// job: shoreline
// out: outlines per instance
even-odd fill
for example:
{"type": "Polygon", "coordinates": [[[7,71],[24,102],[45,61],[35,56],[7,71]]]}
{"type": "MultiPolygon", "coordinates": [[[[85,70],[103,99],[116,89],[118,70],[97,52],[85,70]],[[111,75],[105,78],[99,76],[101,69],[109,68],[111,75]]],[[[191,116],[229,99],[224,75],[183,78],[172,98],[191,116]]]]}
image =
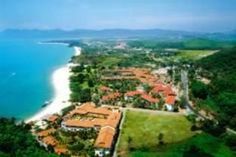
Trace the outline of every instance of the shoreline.
{"type": "MultiPolygon", "coordinates": [[[[71,102],[69,101],[71,92],[69,86],[70,82],[69,78],[71,74],[70,71],[70,66],[71,65],[67,64],[66,65],[55,70],[52,75],[52,82],[54,90],[54,96],[51,103],[49,104],[44,108],[35,113],[34,115],[24,120],[27,124],[28,123],[32,121],[38,121],[46,118],[51,115],[56,113],[60,114],[60,113],[62,109],[71,105],[71,102]]],[[[75,51],[75,56],[77,56],[81,54],[81,48],[79,47],[74,47],[75,51]]]]}
{"type": "Polygon", "coordinates": [[[69,44],[67,43],[59,42],[45,41],[41,41],[37,43],[39,44],[43,44],[56,45],[69,46],[69,44]]]}

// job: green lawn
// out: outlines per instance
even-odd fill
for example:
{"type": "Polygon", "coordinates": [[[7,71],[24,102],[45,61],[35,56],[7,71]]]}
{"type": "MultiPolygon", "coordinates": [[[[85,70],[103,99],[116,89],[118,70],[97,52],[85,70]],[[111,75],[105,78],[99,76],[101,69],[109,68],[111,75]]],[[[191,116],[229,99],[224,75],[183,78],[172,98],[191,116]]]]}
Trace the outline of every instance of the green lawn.
{"type": "Polygon", "coordinates": [[[114,56],[115,57],[111,56],[108,56],[100,58],[101,60],[100,64],[101,66],[105,66],[110,67],[108,66],[113,66],[120,62],[121,58],[122,57],[118,57],[114,56]]]}
{"type": "Polygon", "coordinates": [[[135,150],[131,152],[130,152],[128,156],[133,157],[184,157],[231,157],[235,157],[236,155],[229,147],[227,147],[223,141],[217,138],[205,133],[201,133],[203,134],[197,134],[197,135],[180,142],[173,144],[165,145],[155,151],[141,150],[135,150]],[[192,146],[198,149],[191,150],[192,146]]]}
{"type": "Polygon", "coordinates": [[[177,58],[184,59],[197,60],[210,55],[214,54],[216,51],[214,50],[180,50],[179,54],[178,52],[177,54],[177,58]]]}
{"type": "MultiPolygon", "coordinates": [[[[121,132],[120,140],[118,146],[118,153],[122,156],[127,156],[128,151],[133,149],[134,150],[144,150],[148,152],[154,151],[160,147],[158,137],[161,132],[164,135],[163,138],[164,143],[175,143],[186,139],[196,134],[190,130],[191,124],[184,116],[180,115],[162,115],[154,113],[150,113],[133,111],[127,111],[126,114],[125,120],[123,124],[123,128],[121,132]]],[[[140,156],[146,156],[146,152],[145,154],[139,153],[140,156]]]]}

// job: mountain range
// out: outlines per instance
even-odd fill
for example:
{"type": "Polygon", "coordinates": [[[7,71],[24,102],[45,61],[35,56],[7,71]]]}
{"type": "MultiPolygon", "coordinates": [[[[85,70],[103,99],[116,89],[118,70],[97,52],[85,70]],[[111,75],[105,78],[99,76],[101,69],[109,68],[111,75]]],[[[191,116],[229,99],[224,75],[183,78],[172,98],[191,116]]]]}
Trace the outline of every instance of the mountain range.
{"type": "Polygon", "coordinates": [[[71,30],[51,29],[51,30],[29,29],[7,29],[0,32],[0,38],[25,38],[23,39],[32,38],[53,38],[51,39],[58,38],[80,38],[78,39],[85,38],[152,38],[161,39],[176,40],[180,40],[188,38],[205,38],[217,40],[236,40],[236,30],[228,31],[229,32],[207,33],[194,32],[182,31],[174,30],[152,29],[139,29],[135,30],[127,29],[113,29],[93,30],[85,29],[71,30]]]}

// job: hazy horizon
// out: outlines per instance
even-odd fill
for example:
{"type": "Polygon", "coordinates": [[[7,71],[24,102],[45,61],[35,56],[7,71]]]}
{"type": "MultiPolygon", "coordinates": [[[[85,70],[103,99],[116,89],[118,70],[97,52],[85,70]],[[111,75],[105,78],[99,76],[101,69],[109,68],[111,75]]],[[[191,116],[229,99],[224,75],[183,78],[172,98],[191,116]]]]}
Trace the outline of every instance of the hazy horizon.
{"type": "Polygon", "coordinates": [[[1,32],[12,30],[14,30],[25,31],[23,30],[30,31],[54,31],[54,30],[70,32],[71,31],[101,31],[118,30],[136,31],[144,31],[153,30],[170,31],[178,31],[182,32],[197,33],[225,33],[232,32],[236,31],[236,29],[232,29],[219,31],[196,31],[176,29],[154,28],[146,28],[148,29],[142,28],[138,29],[126,28],[107,28],[97,29],[79,28],[72,29],[56,28],[7,28],[5,29],[0,29],[0,33],[1,32]]]}
{"type": "Polygon", "coordinates": [[[234,30],[236,29],[236,1],[232,0],[225,1],[215,0],[200,0],[196,1],[190,0],[178,0],[180,1],[168,0],[164,1],[158,0],[149,0],[145,1],[137,0],[125,0],[115,1],[105,0],[101,1],[91,0],[69,0],[65,1],[61,0],[35,0],[37,1],[24,0],[17,2],[13,0],[0,0],[0,30],[11,29],[38,29],[42,30],[55,29],[69,30],[84,29],[94,30],[113,29],[154,29],[175,30],[195,32],[222,32],[234,30]]]}

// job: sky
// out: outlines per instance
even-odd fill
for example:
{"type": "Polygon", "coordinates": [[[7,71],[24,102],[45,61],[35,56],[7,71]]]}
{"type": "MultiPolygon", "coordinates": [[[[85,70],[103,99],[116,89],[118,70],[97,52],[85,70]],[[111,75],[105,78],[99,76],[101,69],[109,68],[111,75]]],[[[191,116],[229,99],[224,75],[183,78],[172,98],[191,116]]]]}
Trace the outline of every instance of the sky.
{"type": "Polygon", "coordinates": [[[112,29],[116,28],[139,29],[152,29],[157,28],[162,29],[179,30],[203,32],[218,32],[234,30],[236,29],[236,0],[0,0],[0,30],[11,28],[26,29],[62,29],[66,30],[79,29],[112,29]]]}

